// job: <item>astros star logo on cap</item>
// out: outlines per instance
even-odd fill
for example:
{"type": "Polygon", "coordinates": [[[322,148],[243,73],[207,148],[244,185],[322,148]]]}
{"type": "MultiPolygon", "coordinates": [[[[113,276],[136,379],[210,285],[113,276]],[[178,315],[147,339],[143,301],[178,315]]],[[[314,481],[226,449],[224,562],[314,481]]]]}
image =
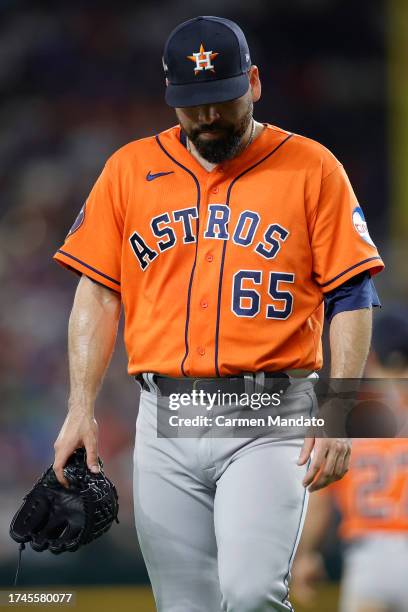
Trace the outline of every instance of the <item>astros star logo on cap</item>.
{"type": "Polygon", "coordinates": [[[212,51],[205,51],[203,43],[201,43],[199,52],[196,52],[186,57],[195,63],[195,67],[194,72],[196,76],[200,71],[205,70],[210,70],[215,73],[214,65],[210,62],[220,54],[212,51]]]}

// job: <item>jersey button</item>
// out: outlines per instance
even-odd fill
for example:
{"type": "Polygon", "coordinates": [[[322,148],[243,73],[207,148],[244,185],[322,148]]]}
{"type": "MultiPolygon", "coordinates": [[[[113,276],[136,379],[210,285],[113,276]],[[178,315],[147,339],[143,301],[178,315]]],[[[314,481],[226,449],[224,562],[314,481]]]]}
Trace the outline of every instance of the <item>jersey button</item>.
{"type": "Polygon", "coordinates": [[[200,356],[204,356],[205,354],[205,348],[201,346],[199,346],[198,348],[197,346],[197,351],[200,356]]]}
{"type": "Polygon", "coordinates": [[[206,300],[202,300],[200,303],[201,307],[205,309],[206,308],[208,307],[208,302],[206,300]]]}
{"type": "Polygon", "coordinates": [[[215,257],[211,254],[207,254],[206,258],[207,262],[211,262],[209,263],[213,262],[214,258],[215,257]]]}
{"type": "Polygon", "coordinates": [[[212,188],[211,191],[213,194],[217,194],[219,191],[219,187],[216,186],[212,188]]]}

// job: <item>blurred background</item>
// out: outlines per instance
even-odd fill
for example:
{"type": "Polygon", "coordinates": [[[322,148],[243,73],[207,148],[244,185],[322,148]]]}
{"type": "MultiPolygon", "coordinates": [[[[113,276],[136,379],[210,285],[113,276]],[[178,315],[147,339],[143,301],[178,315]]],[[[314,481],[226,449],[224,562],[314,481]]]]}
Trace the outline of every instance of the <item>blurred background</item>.
{"type": "MultiPolygon", "coordinates": [[[[167,34],[181,21],[202,14],[225,16],[238,22],[247,35],[253,62],[259,66],[263,89],[262,98],[255,108],[255,118],[313,138],[330,148],[344,165],[368,219],[370,232],[385,261],[386,270],[375,282],[383,304],[407,303],[408,174],[405,161],[408,144],[408,4],[403,0],[258,0],[122,1],[46,1],[0,0],[0,422],[0,587],[12,585],[18,550],[8,535],[8,524],[24,493],[53,460],[53,443],[64,418],[68,393],[67,323],[78,278],[62,269],[51,259],[76,217],[107,157],[126,142],[158,132],[176,123],[174,113],[165,105],[161,53],[167,34]]],[[[131,488],[133,446],[138,386],[126,374],[126,357],[120,332],[116,350],[97,403],[101,435],[100,452],[121,495],[120,522],[106,537],[77,554],[58,557],[26,551],[23,556],[22,585],[83,584],[141,585],[148,581],[135,536],[131,488]]],[[[335,532],[326,539],[329,573],[334,581],[338,580],[340,564],[335,532]]],[[[131,609],[150,610],[151,602],[131,609]]],[[[330,606],[313,609],[334,610],[332,599],[330,606]]]]}

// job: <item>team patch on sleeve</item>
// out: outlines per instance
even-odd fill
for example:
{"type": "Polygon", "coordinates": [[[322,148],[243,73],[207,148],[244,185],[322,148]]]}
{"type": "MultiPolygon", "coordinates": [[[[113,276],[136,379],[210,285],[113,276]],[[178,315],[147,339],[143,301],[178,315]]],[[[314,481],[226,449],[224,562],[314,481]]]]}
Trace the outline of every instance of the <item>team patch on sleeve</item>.
{"type": "Polygon", "coordinates": [[[370,245],[375,246],[372,240],[368,231],[367,225],[362,208],[360,206],[356,206],[353,211],[352,216],[353,224],[355,229],[362,239],[370,245]]]}
{"type": "Polygon", "coordinates": [[[82,224],[84,220],[85,214],[86,202],[85,202],[75,220],[67,235],[67,237],[71,235],[76,231],[77,231],[82,224]]]}

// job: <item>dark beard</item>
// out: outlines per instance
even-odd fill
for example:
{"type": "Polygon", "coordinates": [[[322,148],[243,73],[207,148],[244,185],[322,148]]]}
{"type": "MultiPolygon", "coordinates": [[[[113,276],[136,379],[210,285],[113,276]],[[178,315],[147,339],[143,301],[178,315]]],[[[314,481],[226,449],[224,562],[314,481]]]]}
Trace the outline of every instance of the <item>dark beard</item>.
{"type": "Polygon", "coordinates": [[[199,130],[192,130],[188,136],[191,141],[202,158],[211,163],[218,164],[236,157],[242,151],[242,138],[251,122],[253,109],[251,103],[246,113],[237,127],[232,126],[227,128],[222,127],[226,134],[213,140],[203,140],[199,138],[202,131],[209,132],[216,131],[219,126],[215,125],[202,126],[199,130]]]}

